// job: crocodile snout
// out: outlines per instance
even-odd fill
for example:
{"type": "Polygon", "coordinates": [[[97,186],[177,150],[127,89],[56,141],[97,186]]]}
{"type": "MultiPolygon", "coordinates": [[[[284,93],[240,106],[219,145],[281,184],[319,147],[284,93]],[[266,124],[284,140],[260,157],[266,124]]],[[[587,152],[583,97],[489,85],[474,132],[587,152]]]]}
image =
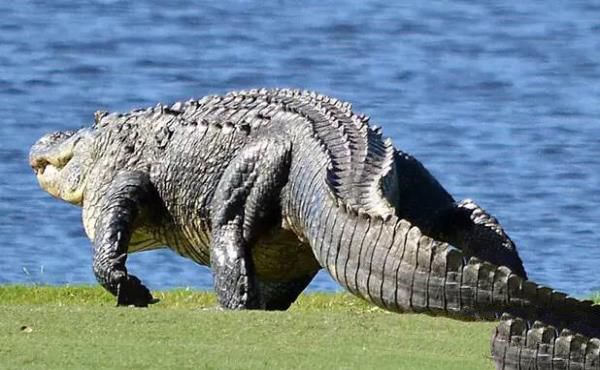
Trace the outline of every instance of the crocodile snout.
{"type": "Polygon", "coordinates": [[[68,145],[67,140],[74,136],[74,131],[65,131],[63,132],[55,132],[45,135],[36,142],[32,147],[29,154],[29,164],[36,173],[42,173],[49,164],[55,167],[59,168],[63,167],[72,157],[73,153],[73,145],[68,145]]]}

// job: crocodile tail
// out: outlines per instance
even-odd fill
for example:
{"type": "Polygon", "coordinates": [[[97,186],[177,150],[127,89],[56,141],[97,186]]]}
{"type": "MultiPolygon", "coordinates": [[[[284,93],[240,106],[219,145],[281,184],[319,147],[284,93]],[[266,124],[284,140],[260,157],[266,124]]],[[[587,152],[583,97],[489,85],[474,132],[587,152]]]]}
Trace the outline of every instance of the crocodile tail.
{"type": "Polygon", "coordinates": [[[568,329],[562,329],[537,321],[531,322],[508,314],[504,314],[499,325],[493,330],[491,344],[491,351],[497,369],[563,369],[567,370],[600,369],[600,339],[587,337],[568,329]]]}
{"type": "Polygon", "coordinates": [[[464,317],[485,317],[494,318],[509,309],[517,310],[528,317],[535,317],[542,310],[550,309],[554,312],[571,316],[570,312],[584,312],[600,319],[600,313],[588,303],[569,298],[564,294],[523,279],[504,266],[498,266],[474,257],[469,258],[459,250],[422,234],[421,230],[404,220],[392,216],[386,219],[350,212],[342,207],[333,207],[329,210],[321,213],[320,225],[310,242],[322,266],[326,267],[336,280],[351,291],[380,306],[395,311],[429,312],[464,317]]]}
{"type": "MultiPolygon", "coordinates": [[[[599,336],[600,308],[587,301],[579,301],[564,294],[522,278],[504,266],[498,266],[474,257],[469,258],[457,249],[422,234],[420,229],[394,216],[385,219],[352,212],[342,207],[333,206],[321,211],[314,233],[308,233],[309,241],[319,261],[339,283],[353,293],[387,310],[399,312],[421,312],[464,319],[496,319],[506,312],[518,315],[528,322],[538,320],[561,331],[565,329],[590,337],[599,336]]],[[[514,343],[504,330],[506,320],[494,340],[494,348],[500,348],[502,341],[514,343]]],[[[557,336],[560,346],[566,339],[557,336]]],[[[514,356],[506,350],[507,355],[509,360],[514,356]]],[[[493,350],[496,357],[499,350],[493,350]]],[[[558,354],[564,356],[564,351],[558,354]]]]}

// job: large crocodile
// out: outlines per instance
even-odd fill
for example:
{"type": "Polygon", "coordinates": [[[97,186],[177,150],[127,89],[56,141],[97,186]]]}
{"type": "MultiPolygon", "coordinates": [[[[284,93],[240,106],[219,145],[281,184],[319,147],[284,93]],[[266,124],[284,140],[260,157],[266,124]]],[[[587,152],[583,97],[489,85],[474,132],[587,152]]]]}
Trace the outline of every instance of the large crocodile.
{"type": "Polygon", "coordinates": [[[384,309],[401,312],[413,311],[469,319],[475,318],[494,319],[505,313],[491,343],[498,368],[518,368],[525,363],[558,368],[599,368],[598,341],[578,335],[597,336],[600,311],[589,302],[581,302],[528,281],[516,248],[497,220],[472,201],[456,202],[416,159],[396,149],[365,116],[354,113],[349,104],[309,91],[263,89],[231,93],[120,114],[97,113],[93,127],[73,132],[52,133],[41,138],[31,149],[30,160],[41,186],[52,195],[82,207],[84,228],[94,246],[93,270],[100,284],[117,297],[118,305],[147,306],[154,299],[139,279],[128,273],[125,264],[128,253],[166,246],[201,264],[211,266],[219,305],[233,309],[287,309],[322,267],[344,288],[384,309]]]}

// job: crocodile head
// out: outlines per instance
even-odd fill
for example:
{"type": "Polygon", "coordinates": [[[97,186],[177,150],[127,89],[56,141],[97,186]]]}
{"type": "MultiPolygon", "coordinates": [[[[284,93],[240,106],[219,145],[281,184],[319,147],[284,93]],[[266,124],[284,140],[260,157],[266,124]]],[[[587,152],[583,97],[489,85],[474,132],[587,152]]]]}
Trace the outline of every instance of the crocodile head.
{"type": "Polygon", "coordinates": [[[73,204],[81,205],[83,201],[83,194],[86,182],[86,176],[89,170],[92,157],[93,143],[95,134],[93,129],[85,129],[75,131],[55,132],[46,135],[39,139],[32,147],[29,154],[29,162],[37,176],[38,182],[43,189],[53,196],[73,204]]]}

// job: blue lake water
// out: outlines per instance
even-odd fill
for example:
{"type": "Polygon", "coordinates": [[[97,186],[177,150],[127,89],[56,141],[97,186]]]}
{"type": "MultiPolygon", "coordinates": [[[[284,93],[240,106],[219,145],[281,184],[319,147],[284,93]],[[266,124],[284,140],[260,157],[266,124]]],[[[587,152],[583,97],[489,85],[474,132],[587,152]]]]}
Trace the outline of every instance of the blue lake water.
{"type": "MultiPolygon", "coordinates": [[[[40,1],[0,2],[0,225],[0,284],[15,283],[71,284],[92,283],[90,245],[81,227],[80,210],[55,200],[40,190],[27,163],[28,147],[45,132],[90,125],[95,110],[120,111],[236,89],[266,86],[297,87],[312,89],[353,102],[355,109],[369,114],[397,146],[419,158],[458,200],[470,196],[496,216],[517,244],[531,279],[580,296],[600,289],[600,31],[600,6],[587,2],[542,2],[498,1],[475,5],[470,1],[424,2],[355,1],[344,4],[332,1],[280,1],[271,3],[240,1],[198,6],[181,1],[40,1]]],[[[165,250],[131,255],[128,267],[153,289],[179,287],[211,288],[210,271],[165,250]]],[[[309,288],[315,290],[339,289],[329,277],[321,273],[309,288]]]]}

